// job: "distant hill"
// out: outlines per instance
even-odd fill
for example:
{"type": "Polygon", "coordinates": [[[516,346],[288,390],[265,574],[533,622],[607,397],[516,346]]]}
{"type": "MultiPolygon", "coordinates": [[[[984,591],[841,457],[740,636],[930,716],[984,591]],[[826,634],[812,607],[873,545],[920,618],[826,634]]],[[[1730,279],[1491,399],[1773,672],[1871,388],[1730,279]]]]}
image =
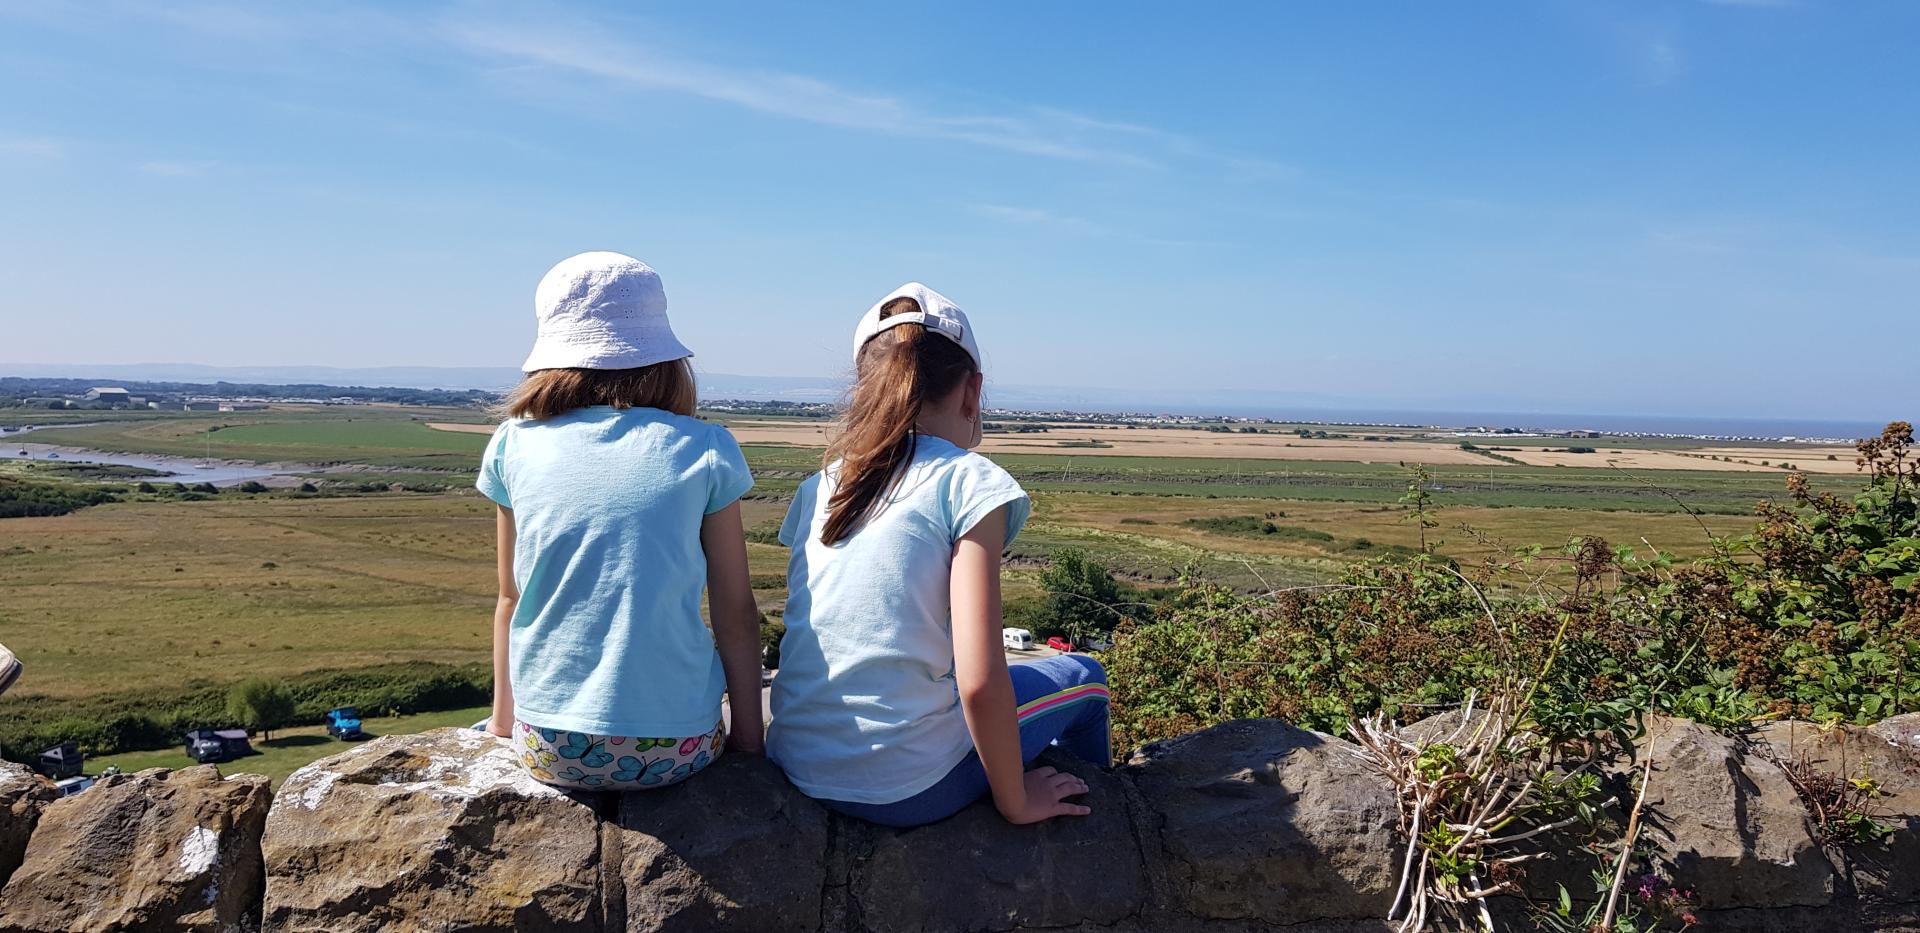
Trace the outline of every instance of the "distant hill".
{"type": "Polygon", "coordinates": [[[47,378],[71,378],[155,382],[209,383],[220,382],[278,385],[313,384],[339,386],[386,386],[429,389],[498,391],[515,385],[521,376],[519,370],[501,367],[393,367],[347,368],[319,366],[216,366],[181,363],[104,364],[52,364],[0,363],[0,375],[47,378]]]}

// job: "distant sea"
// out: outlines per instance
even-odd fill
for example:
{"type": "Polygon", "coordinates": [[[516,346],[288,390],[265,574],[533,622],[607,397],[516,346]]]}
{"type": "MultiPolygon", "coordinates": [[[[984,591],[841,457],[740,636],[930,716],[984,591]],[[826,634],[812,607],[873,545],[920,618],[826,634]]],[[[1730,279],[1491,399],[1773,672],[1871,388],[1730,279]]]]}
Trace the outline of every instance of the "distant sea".
{"type": "MultiPolygon", "coordinates": [[[[1371,407],[1363,400],[1348,401],[1336,394],[1238,391],[1157,391],[1148,389],[1076,388],[989,383],[988,405],[1016,410],[1252,417],[1280,420],[1357,424],[1397,424],[1450,427],[1488,426],[1537,431],[1592,430],[1602,432],[1769,438],[1856,438],[1879,435],[1886,421],[1793,418],[1602,414],[1371,407]]],[[[244,383],[503,390],[517,383],[522,375],[515,369],[500,367],[432,367],[214,366],[194,364],[37,364],[0,362],[0,376],[96,378],[105,386],[117,380],[244,383]]],[[[701,394],[705,398],[834,403],[846,388],[842,378],[755,376],[700,372],[701,394]]]]}

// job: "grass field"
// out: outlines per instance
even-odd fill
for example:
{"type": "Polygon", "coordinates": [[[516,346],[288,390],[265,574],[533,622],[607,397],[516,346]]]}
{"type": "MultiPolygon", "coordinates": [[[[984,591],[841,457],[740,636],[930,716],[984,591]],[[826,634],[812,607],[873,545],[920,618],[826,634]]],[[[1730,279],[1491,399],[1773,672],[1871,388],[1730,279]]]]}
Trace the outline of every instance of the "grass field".
{"type": "MultiPolygon", "coordinates": [[[[256,754],[217,766],[223,775],[247,773],[266,775],[277,786],[295,770],[321,758],[346,751],[355,745],[328,736],[324,726],[278,729],[270,742],[256,738],[251,742],[256,754]]],[[[490,706],[366,720],[362,723],[370,737],[416,733],[442,727],[467,727],[490,715],[490,706]]],[[[196,765],[181,747],[168,749],[134,752],[86,759],[86,773],[95,776],[110,765],[130,773],[150,768],[182,768],[196,765]]]]}
{"type": "MultiPolygon", "coordinates": [[[[25,659],[28,674],[16,692],[63,698],[110,695],[412,660],[459,664],[487,661],[494,595],[492,506],[469,488],[485,432],[434,430],[427,422],[479,421],[478,411],[367,406],[121,419],[32,433],[36,442],[199,457],[212,427],[216,458],[359,466],[368,472],[326,473],[314,478],[384,490],[389,482],[446,486],[447,492],[298,497],[289,492],[184,501],[144,495],[58,517],[0,519],[0,638],[25,659]]],[[[1281,586],[1325,581],[1351,561],[1415,548],[1420,538],[1400,503],[1410,474],[1393,462],[1116,455],[1103,449],[1095,455],[1003,451],[992,455],[1033,493],[1036,513],[1015,547],[1006,586],[1009,599],[1037,595],[1037,568],[1059,547],[1078,546],[1133,580],[1160,582],[1189,567],[1237,587],[1281,586]]],[[[1572,535],[1599,535],[1618,545],[1690,555],[1707,548],[1706,531],[1731,535],[1751,528],[1753,503],[1785,492],[1780,471],[1664,470],[1626,471],[1598,466],[1524,466],[1479,457],[1476,462],[1432,464],[1428,484],[1443,526],[1428,532],[1442,554],[1473,561],[1499,547],[1562,544],[1572,535]]],[[[744,448],[756,473],[756,497],[743,504],[757,599],[769,610],[783,606],[786,550],[769,542],[794,485],[820,466],[819,448],[761,444],[744,448]]],[[[263,767],[294,758],[308,740],[294,734],[255,760],[263,767]]],[[[1815,488],[1845,491],[1859,482],[1845,475],[1813,476],[1815,488]]],[[[1780,456],[1756,446],[1741,454],[1780,456]]]]}
{"type": "Polygon", "coordinates": [[[436,409],[371,406],[338,407],[304,406],[254,412],[181,414],[163,418],[130,419],[80,426],[39,429],[28,436],[35,442],[114,451],[199,458],[211,451],[214,458],[324,465],[346,463],[415,470],[473,471],[486,442],[486,436],[433,430],[426,426],[428,421],[481,420],[476,409],[436,409]]]}
{"type": "MultiPolygon", "coordinates": [[[[0,631],[30,667],[18,691],[67,697],[274,675],[411,660],[463,663],[488,660],[490,616],[495,598],[492,505],[475,493],[307,499],[265,497],[199,502],[148,502],[99,506],[64,516],[4,520],[5,544],[0,547],[0,631]]],[[[753,572],[784,582],[785,549],[752,544],[753,572]]],[[[775,515],[778,505],[758,500],[744,505],[750,525],[775,515]]],[[[784,585],[762,595],[770,601],[783,595],[784,585]]]]}
{"type": "MultiPolygon", "coordinates": [[[[1302,437],[1285,432],[1229,433],[1178,427],[1054,424],[1037,433],[987,433],[978,450],[989,455],[1025,453],[1072,453],[1091,457],[1228,458],[1237,460],[1338,461],[1371,464],[1419,463],[1428,465],[1477,466],[1503,462],[1487,455],[1495,452],[1462,447],[1463,439],[1448,433],[1368,428],[1329,432],[1329,436],[1302,437]]],[[[1506,444],[1494,438],[1476,444],[1509,447],[1504,455],[1532,466],[1603,466],[1609,461],[1633,470],[1712,470],[1726,472],[1787,472],[1782,462],[1790,460],[1806,472],[1851,473],[1853,450],[1843,447],[1796,445],[1744,448],[1704,448],[1699,445],[1644,445],[1629,439],[1528,438],[1530,444],[1506,444]],[[1708,455],[1730,455],[1720,463],[1708,459],[1708,455]],[[1569,445],[1591,450],[1584,453],[1569,451],[1569,445]]],[[[727,424],[743,444],[825,447],[830,427],[823,424],[750,419],[730,419],[727,424]]],[[[466,426],[448,426],[452,430],[469,430],[466,426]]]]}

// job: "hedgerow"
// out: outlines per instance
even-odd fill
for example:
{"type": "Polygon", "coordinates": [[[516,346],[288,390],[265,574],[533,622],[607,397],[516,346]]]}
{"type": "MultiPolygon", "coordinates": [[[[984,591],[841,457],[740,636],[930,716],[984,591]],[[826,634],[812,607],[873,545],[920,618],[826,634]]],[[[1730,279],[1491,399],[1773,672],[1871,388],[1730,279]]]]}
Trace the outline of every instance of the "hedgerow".
{"type": "MultiPolygon", "coordinates": [[[[232,683],[200,683],[169,692],[71,698],[31,695],[8,695],[0,725],[0,758],[28,762],[43,749],[67,741],[77,742],[90,756],[164,747],[178,743],[187,730],[235,725],[227,707],[232,683]]],[[[314,725],[324,722],[326,711],[339,706],[356,706],[367,716],[399,715],[484,705],[491,697],[491,666],[481,664],[454,666],[420,661],[343,670],[319,670],[288,678],[282,683],[294,700],[294,712],[282,725],[314,725]]]]}

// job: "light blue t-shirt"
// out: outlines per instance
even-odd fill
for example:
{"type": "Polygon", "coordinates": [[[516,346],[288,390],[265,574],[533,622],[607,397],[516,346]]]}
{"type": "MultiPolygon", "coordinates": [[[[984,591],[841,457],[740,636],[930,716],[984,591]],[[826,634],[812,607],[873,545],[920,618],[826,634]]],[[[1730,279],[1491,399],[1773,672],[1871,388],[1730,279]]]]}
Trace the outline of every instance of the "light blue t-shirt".
{"type": "Polygon", "coordinates": [[[951,558],[956,542],[996,508],[1009,506],[1006,544],[1010,544],[1030,514],[1030,499],[1014,479],[991,461],[938,438],[921,436],[914,456],[883,509],[841,543],[829,547],[819,540],[834,486],[833,469],[811,476],[798,489],[779,537],[792,548],[780,670],[772,687],[768,752],[798,788],[814,797],[861,803],[890,803],[913,796],[942,779],[972,748],[955,682],[950,599],[951,558]]]}
{"type": "Polygon", "coordinates": [[[724,691],[723,670],[713,639],[700,614],[707,567],[699,536],[704,517],[734,502],[753,486],[750,471],[734,437],[718,425],[654,409],[595,406],[543,420],[511,420],[499,426],[487,448],[476,485],[488,498],[512,510],[516,532],[514,574],[521,596],[509,630],[509,668],[517,718],[537,727],[609,735],[669,738],[713,731],[724,691]]]}

